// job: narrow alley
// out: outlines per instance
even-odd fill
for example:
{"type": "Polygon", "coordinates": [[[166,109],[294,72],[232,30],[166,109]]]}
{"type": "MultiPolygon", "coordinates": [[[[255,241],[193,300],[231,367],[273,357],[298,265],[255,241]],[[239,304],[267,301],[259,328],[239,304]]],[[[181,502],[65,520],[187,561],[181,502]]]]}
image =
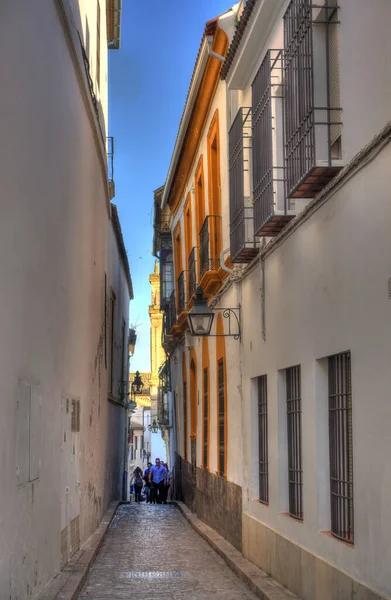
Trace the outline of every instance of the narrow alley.
{"type": "Polygon", "coordinates": [[[201,600],[215,599],[234,600],[255,599],[256,597],[204,540],[194,531],[174,505],[142,505],[131,504],[120,506],[112,523],[96,560],[90,572],[85,585],[79,596],[79,600],[87,598],[91,600],[122,600],[133,598],[144,600],[155,598],[182,600],[201,600]]]}

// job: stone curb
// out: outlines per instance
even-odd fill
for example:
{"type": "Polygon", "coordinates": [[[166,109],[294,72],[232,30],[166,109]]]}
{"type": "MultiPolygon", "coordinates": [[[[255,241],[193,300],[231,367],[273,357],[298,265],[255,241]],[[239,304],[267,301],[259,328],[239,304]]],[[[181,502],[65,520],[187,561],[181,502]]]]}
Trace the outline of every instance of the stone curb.
{"type": "Polygon", "coordinates": [[[201,521],[195,514],[190,511],[184,503],[177,501],[172,502],[177,506],[187,521],[193,528],[224,560],[240,579],[246,583],[253,593],[254,593],[262,600],[300,600],[297,596],[285,588],[268,575],[262,571],[249,561],[231,544],[210,527],[201,521]]]}
{"type": "Polygon", "coordinates": [[[118,507],[124,502],[112,502],[106,511],[100,524],[96,531],[91,535],[81,548],[67,563],[62,570],[38,595],[35,600],[76,600],[78,595],[84,584],[90,568],[96,556],[100,549],[107,531],[113,519],[118,507]]]}

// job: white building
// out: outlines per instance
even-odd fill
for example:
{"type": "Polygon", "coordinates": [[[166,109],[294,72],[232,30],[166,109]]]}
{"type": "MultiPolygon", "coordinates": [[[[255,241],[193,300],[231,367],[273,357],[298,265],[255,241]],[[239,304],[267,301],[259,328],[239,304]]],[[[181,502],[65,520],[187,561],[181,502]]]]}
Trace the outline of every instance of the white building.
{"type": "MultiPolygon", "coordinates": [[[[377,599],[391,597],[391,582],[389,574],[391,522],[386,513],[391,497],[388,458],[391,415],[387,395],[391,382],[388,366],[390,292],[389,189],[391,80],[386,58],[390,52],[391,3],[356,0],[311,4],[306,0],[249,0],[239,7],[239,21],[210,102],[209,120],[218,102],[219,113],[227,114],[225,131],[220,123],[219,181],[221,253],[218,257],[208,236],[209,275],[196,273],[213,309],[233,308],[240,317],[240,341],[230,337],[190,337],[185,319],[191,303],[175,307],[170,318],[172,388],[177,399],[178,447],[183,498],[205,520],[244,552],[245,556],[304,600],[377,599]],[[221,270],[228,247],[234,270],[223,279],[221,270]],[[225,83],[226,101],[219,93],[225,83]]],[[[198,174],[181,177],[194,112],[200,110],[189,93],[180,129],[163,197],[173,212],[171,227],[176,265],[186,249],[186,199],[194,184],[195,193],[189,202],[197,212],[201,197],[206,215],[212,216],[213,185],[205,183],[206,194],[199,196],[198,174]]],[[[211,334],[228,334],[229,320],[215,315],[211,334]]],[[[206,120],[193,155],[196,164],[205,151],[206,120]]],[[[202,73],[202,45],[190,91],[202,73]]],[[[199,245],[193,219],[191,227],[194,247],[199,245]]],[[[208,178],[213,180],[213,162],[208,160],[208,178]]]]}
{"type": "Polygon", "coordinates": [[[0,46],[2,53],[2,91],[0,98],[2,129],[0,172],[1,185],[0,260],[0,392],[2,411],[0,430],[0,474],[2,485],[0,508],[0,598],[24,600],[37,594],[96,529],[110,501],[122,498],[126,425],[122,384],[128,370],[128,307],[132,295],[131,280],[116,209],[110,203],[113,193],[112,176],[108,173],[106,150],[107,122],[107,46],[119,47],[118,3],[113,0],[54,0],[47,2],[3,2],[0,24],[0,46]]]}

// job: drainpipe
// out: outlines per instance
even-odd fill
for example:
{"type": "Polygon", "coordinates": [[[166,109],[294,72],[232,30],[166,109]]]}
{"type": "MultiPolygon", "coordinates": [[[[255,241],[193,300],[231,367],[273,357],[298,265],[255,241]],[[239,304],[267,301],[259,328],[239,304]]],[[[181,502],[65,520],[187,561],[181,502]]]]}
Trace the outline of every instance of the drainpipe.
{"type": "Polygon", "coordinates": [[[234,275],[234,270],[231,269],[226,266],[224,260],[224,256],[229,252],[230,248],[228,246],[227,248],[223,249],[220,254],[220,267],[225,271],[231,275],[234,275]]]}
{"type": "Polygon", "coordinates": [[[212,50],[213,36],[211,35],[207,35],[206,38],[207,43],[207,47],[209,55],[221,61],[221,62],[225,62],[225,57],[221,55],[218,54],[212,50]]]}

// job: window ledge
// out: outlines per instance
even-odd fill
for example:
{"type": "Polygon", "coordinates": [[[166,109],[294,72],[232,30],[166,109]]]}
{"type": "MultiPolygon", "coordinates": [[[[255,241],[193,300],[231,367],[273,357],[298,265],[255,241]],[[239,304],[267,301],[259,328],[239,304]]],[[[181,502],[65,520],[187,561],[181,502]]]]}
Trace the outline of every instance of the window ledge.
{"type": "Polygon", "coordinates": [[[287,512],[283,511],[285,512],[281,512],[278,514],[289,517],[291,519],[296,522],[303,525],[304,519],[297,517],[294,516],[288,512],[287,512]]]}
{"type": "Polygon", "coordinates": [[[330,531],[321,531],[320,533],[338,542],[343,544],[348,547],[352,549],[355,547],[354,543],[352,543],[337,537],[330,531]]]}
{"type": "Polygon", "coordinates": [[[269,507],[269,502],[265,502],[261,500],[258,498],[253,498],[252,501],[253,502],[261,505],[267,507],[269,507]]]}

